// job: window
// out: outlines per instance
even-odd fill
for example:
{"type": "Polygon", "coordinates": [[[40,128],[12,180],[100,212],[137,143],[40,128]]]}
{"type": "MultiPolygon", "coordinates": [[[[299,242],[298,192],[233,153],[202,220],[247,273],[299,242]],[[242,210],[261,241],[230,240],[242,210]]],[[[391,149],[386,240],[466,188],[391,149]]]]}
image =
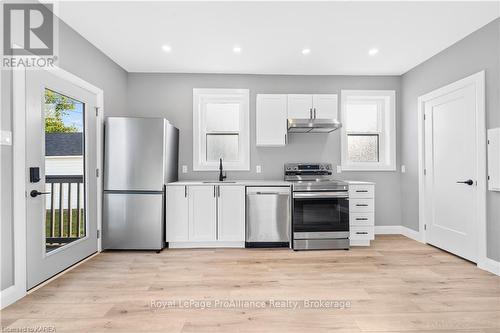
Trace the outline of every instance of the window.
{"type": "Polygon", "coordinates": [[[223,158],[224,170],[249,170],[249,91],[245,89],[193,89],[193,170],[198,171],[202,170],[213,171],[219,169],[219,159],[223,158]]]}
{"type": "Polygon", "coordinates": [[[343,90],[341,94],[341,119],[343,125],[341,131],[341,159],[342,169],[347,171],[362,170],[384,170],[388,171],[396,170],[395,161],[396,157],[395,98],[395,91],[388,91],[370,90],[366,91],[356,90],[343,90]]]}

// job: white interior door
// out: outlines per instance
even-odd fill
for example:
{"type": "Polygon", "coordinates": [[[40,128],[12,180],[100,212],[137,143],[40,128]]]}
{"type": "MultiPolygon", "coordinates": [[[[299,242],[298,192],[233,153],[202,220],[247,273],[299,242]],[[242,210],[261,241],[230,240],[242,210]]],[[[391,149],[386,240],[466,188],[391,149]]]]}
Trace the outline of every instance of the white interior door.
{"type": "Polygon", "coordinates": [[[96,95],[62,78],[54,72],[43,70],[26,71],[26,201],[27,251],[27,289],[33,287],[97,251],[97,196],[97,181],[95,171],[97,167],[96,110],[97,99],[96,95]]]}
{"type": "Polygon", "coordinates": [[[431,244],[469,260],[476,262],[478,257],[478,239],[477,234],[480,224],[477,218],[478,203],[476,199],[478,172],[476,165],[477,154],[476,149],[476,109],[477,105],[475,85],[470,84],[441,90],[431,99],[424,102],[425,122],[424,132],[425,138],[425,200],[426,240],[431,244]]]}

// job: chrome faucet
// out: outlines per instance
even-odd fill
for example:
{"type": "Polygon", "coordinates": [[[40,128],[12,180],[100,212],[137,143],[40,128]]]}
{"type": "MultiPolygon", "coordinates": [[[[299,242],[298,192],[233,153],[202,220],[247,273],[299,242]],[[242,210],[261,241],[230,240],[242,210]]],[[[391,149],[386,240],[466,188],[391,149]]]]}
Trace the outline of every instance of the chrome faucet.
{"type": "Polygon", "coordinates": [[[220,158],[219,171],[219,181],[221,182],[228,177],[223,173],[223,169],[222,158],[220,158]]]}

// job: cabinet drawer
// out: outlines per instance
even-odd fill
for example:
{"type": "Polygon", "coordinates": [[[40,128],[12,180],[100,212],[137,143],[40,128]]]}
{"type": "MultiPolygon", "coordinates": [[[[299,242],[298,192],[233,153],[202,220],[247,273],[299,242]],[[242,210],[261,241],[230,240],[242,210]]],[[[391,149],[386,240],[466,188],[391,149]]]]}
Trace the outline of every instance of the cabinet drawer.
{"type": "Polygon", "coordinates": [[[372,199],[351,199],[350,197],[349,202],[349,209],[350,213],[354,213],[361,212],[359,213],[368,212],[374,212],[374,200],[372,199]]]}
{"type": "Polygon", "coordinates": [[[350,230],[350,239],[353,240],[373,240],[374,238],[374,227],[372,226],[367,226],[359,227],[361,226],[357,226],[355,227],[351,227],[350,230]]]}
{"type": "Polygon", "coordinates": [[[352,198],[374,198],[374,185],[367,184],[365,185],[349,185],[349,197],[352,198]]]}
{"type": "Polygon", "coordinates": [[[374,226],[374,215],[373,211],[368,213],[350,213],[350,218],[349,216],[351,226],[374,226]]]}

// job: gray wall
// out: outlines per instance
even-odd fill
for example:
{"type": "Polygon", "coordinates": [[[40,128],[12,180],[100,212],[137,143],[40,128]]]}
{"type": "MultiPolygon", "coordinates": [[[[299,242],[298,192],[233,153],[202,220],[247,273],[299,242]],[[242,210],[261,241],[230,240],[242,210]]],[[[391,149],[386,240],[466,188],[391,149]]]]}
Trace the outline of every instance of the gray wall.
{"type": "MultiPolygon", "coordinates": [[[[499,75],[500,71],[500,18],[496,20],[470,35],[406,73],[402,77],[402,110],[400,126],[401,140],[401,163],[406,165],[407,172],[401,175],[402,220],[404,225],[415,230],[419,229],[418,216],[418,163],[417,120],[417,98],[422,95],[440,87],[485,69],[486,77],[486,120],[487,128],[494,128],[500,126],[499,75]]],[[[500,192],[487,192],[487,207],[488,257],[500,261],[500,192]]]]}
{"type": "MultiPolygon", "coordinates": [[[[60,20],[59,29],[59,66],[100,88],[104,90],[104,104],[105,112],[116,113],[126,108],[127,82],[127,72],[115,63],[103,53],[60,20]]],[[[2,241],[1,248],[1,286],[2,290],[13,284],[13,272],[12,221],[12,204],[11,200],[12,192],[12,147],[0,146],[2,187],[1,218],[2,241]]],[[[9,78],[8,72],[2,72],[2,129],[11,130],[11,120],[12,108],[10,104],[12,92],[11,82],[9,78]]]]}
{"type": "MultiPolygon", "coordinates": [[[[129,92],[128,99],[128,109],[114,113],[106,112],[107,116],[114,115],[165,117],[180,129],[180,165],[187,165],[190,171],[186,174],[180,173],[180,179],[216,179],[217,172],[192,172],[192,145],[192,88],[250,88],[250,118],[251,122],[250,143],[251,172],[240,171],[228,172],[228,179],[283,179],[283,163],[295,161],[319,161],[330,162],[334,165],[340,165],[340,130],[329,134],[291,134],[289,140],[289,144],[283,148],[255,148],[255,111],[256,93],[340,93],[340,89],[388,89],[396,91],[397,102],[400,98],[400,77],[321,76],[240,75],[208,74],[152,74],[130,73],[128,84],[129,92]],[[262,165],[262,174],[255,174],[255,165],[262,165]]],[[[336,176],[341,179],[372,181],[376,183],[376,225],[400,225],[400,189],[399,172],[392,172],[345,172],[336,176]]],[[[397,113],[401,108],[397,107],[397,113]]]]}

